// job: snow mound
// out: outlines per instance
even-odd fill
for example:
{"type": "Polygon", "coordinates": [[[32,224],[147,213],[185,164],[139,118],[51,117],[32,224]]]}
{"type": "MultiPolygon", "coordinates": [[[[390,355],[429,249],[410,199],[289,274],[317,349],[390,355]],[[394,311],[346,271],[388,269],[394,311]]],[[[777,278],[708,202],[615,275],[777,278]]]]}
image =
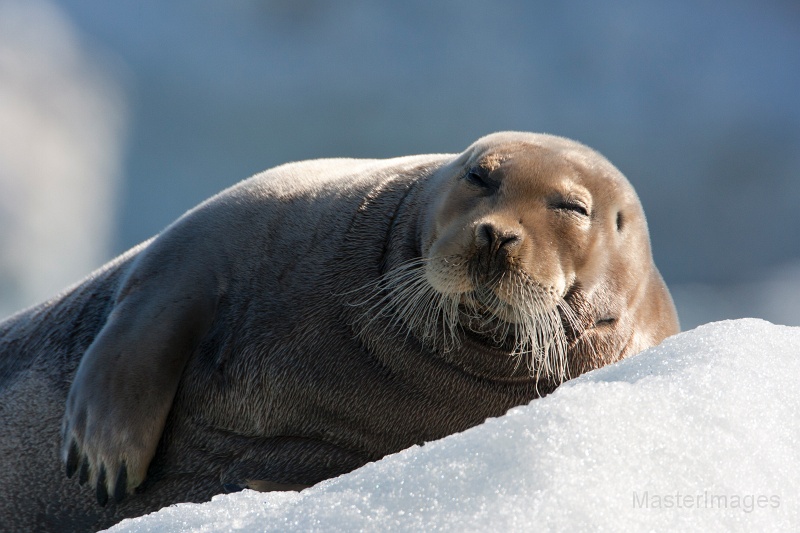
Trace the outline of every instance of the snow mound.
{"type": "Polygon", "coordinates": [[[250,491],[218,496],[206,504],[179,504],[144,517],[123,521],[111,530],[118,532],[193,531],[511,531],[551,530],[600,531],[686,530],[699,531],[789,530],[800,523],[797,500],[800,495],[800,328],[777,326],[754,318],[709,324],[671,338],[642,354],[568,382],[553,394],[465,432],[419,447],[414,447],[299,493],[258,493],[250,491]]]}

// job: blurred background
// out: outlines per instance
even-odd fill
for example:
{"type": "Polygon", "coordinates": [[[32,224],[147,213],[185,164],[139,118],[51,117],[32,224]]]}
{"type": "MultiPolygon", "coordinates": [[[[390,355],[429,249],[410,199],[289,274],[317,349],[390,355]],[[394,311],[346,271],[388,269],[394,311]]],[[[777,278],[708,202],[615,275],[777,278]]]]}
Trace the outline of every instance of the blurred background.
{"type": "Polygon", "coordinates": [[[780,324],[800,325],[800,4],[795,0],[693,0],[519,1],[488,0],[383,2],[299,0],[200,0],[93,2],[82,0],[0,0],[0,318],[47,298],[121,252],[156,233],[199,201],[250,175],[283,162],[327,156],[386,157],[418,153],[459,152],[481,135],[502,129],[547,132],[574,138],[602,152],[628,177],[638,191],[648,217],[655,259],[674,295],[684,330],[714,320],[755,315],[780,324]]]}

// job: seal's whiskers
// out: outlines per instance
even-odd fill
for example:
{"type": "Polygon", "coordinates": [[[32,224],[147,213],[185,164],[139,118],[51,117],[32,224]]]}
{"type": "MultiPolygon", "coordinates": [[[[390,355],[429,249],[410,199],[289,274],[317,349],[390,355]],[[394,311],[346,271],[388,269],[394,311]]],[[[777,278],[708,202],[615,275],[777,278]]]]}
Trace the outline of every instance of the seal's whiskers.
{"type": "Polygon", "coordinates": [[[414,336],[423,344],[446,353],[461,347],[465,328],[482,337],[497,347],[508,347],[510,355],[515,361],[514,372],[524,363],[530,376],[537,379],[546,378],[559,383],[568,378],[568,342],[564,324],[577,331],[579,322],[574,311],[562,297],[534,282],[523,271],[508,270],[490,284],[481,284],[477,279],[470,279],[471,290],[463,291],[467,260],[461,257],[448,257],[431,260],[422,258],[410,260],[387,272],[376,282],[364,287],[368,291],[367,298],[352,305],[366,306],[359,319],[362,328],[370,327],[379,317],[388,318],[383,329],[383,334],[392,330],[414,336]],[[438,281],[445,284],[437,289],[432,286],[426,275],[426,268],[436,268],[438,281]]]}

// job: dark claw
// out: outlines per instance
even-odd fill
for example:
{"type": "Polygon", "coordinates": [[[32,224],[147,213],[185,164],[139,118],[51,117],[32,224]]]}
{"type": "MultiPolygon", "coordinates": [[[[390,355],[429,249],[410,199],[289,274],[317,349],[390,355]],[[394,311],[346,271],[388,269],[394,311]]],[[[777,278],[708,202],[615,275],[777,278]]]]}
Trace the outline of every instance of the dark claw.
{"type": "Polygon", "coordinates": [[[80,465],[79,475],[78,480],[80,486],[84,485],[88,481],[89,477],[89,471],[88,458],[84,457],[80,465]]]}
{"type": "Polygon", "coordinates": [[[223,485],[223,488],[226,493],[233,493],[242,491],[244,488],[244,486],[237,484],[231,483],[227,483],[223,485]]]}
{"type": "Polygon", "coordinates": [[[106,484],[106,473],[105,466],[101,465],[96,487],[96,494],[97,500],[100,506],[104,507],[108,500],[108,494],[106,484]]]}
{"type": "Polygon", "coordinates": [[[118,472],[113,497],[114,495],[114,500],[118,503],[122,501],[126,497],[127,481],[127,469],[125,463],[123,462],[118,472]]]}
{"type": "Polygon", "coordinates": [[[66,476],[70,479],[74,475],[78,468],[79,464],[79,452],[76,444],[73,440],[70,445],[67,459],[66,464],[66,476]]]}

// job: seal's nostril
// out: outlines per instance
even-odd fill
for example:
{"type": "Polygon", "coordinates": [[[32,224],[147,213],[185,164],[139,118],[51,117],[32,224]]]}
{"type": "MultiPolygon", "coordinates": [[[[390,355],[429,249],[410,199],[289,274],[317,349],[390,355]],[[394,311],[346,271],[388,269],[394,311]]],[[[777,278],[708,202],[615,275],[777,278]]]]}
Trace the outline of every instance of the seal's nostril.
{"type": "Polygon", "coordinates": [[[518,243],[520,239],[516,233],[506,233],[499,236],[498,240],[499,244],[498,248],[510,247],[518,243]]]}
{"type": "Polygon", "coordinates": [[[488,248],[493,248],[495,243],[496,235],[496,230],[492,224],[488,223],[484,223],[479,226],[478,230],[478,234],[479,238],[482,242],[480,243],[490,247],[488,248]]]}
{"type": "Polygon", "coordinates": [[[520,242],[521,238],[516,231],[499,228],[492,223],[486,222],[479,225],[476,232],[476,241],[479,246],[488,248],[493,254],[504,248],[512,247],[520,242]]]}

